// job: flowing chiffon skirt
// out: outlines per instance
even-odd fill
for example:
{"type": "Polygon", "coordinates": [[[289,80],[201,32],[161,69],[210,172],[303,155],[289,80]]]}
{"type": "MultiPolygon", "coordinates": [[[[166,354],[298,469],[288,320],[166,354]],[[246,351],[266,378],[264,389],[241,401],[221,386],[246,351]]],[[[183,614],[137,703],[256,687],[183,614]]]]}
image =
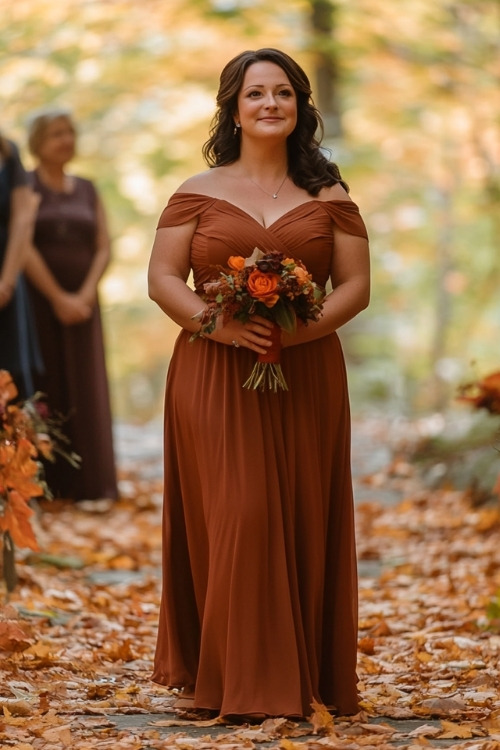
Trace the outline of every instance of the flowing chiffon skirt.
{"type": "MultiPolygon", "coordinates": [[[[180,331],[168,372],[165,405],[165,490],[163,528],[163,586],[153,680],[168,687],[194,687],[194,706],[230,715],[310,716],[312,701],[319,701],[345,715],[358,710],[356,666],[357,644],[357,579],[350,453],[350,420],[348,390],[343,355],[337,333],[281,351],[281,364],[289,391],[253,391],[241,387],[252,370],[256,354],[247,349],[230,347],[200,338],[190,343],[188,331],[180,331]]],[[[302,258],[320,284],[325,282],[331,264],[333,219],[361,235],[365,231],[354,204],[339,206],[343,202],[307,203],[266,229],[232,204],[203,196],[177,194],[160,219],[160,227],[185,221],[195,211],[200,215],[191,253],[197,289],[229,254],[251,255],[253,247],[287,249],[288,253],[302,258]]]]}

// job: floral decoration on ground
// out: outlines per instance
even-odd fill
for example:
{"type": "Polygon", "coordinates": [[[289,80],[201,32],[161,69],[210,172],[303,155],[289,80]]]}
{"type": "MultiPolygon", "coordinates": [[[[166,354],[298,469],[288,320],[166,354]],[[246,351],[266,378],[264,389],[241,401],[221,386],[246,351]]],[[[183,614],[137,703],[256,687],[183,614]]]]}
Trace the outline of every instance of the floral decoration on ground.
{"type": "MultiPolygon", "coordinates": [[[[494,417],[500,416],[500,371],[495,371],[484,377],[464,384],[458,388],[458,400],[468,404],[476,410],[484,410],[494,417]]],[[[492,490],[500,497],[500,473],[492,490]]]]}
{"type": "Polygon", "coordinates": [[[14,546],[38,551],[39,547],[32,524],[33,510],[29,503],[36,498],[51,498],[51,492],[45,481],[41,457],[52,462],[56,453],[61,453],[74,464],[78,465],[78,456],[63,449],[65,438],[59,428],[59,421],[52,418],[40,392],[24,401],[16,402],[18,391],[10,373],[0,369],[0,530],[3,536],[3,573],[9,592],[15,587],[16,578],[13,559],[14,546]]]}

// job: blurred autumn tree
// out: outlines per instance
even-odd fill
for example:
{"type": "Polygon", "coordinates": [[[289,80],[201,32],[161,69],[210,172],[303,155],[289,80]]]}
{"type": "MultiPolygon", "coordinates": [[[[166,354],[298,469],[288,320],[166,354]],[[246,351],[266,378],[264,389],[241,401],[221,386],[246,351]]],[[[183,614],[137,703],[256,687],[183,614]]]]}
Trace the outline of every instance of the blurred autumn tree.
{"type": "Polygon", "coordinates": [[[95,179],[106,198],[114,240],[114,262],[103,283],[110,364],[116,415],[144,420],[158,412],[165,372],[176,328],[146,298],[146,267],[158,215],[175,187],[188,175],[205,168],[200,153],[213,112],[219,71],[231,56],[248,47],[279,46],[294,55],[310,74],[317,103],[325,115],[327,141],[369,226],[373,248],[374,292],[371,308],[342,331],[351,368],[356,403],[375,398],[398,409],[433,408],[443,405],[473,358],[486,369],[494,363],[500,305],[497,292],[500,273],[496,239],[498,235],[499,0],[452,0],[438,5],[431,0],[391,0],[168,0],[146,0],[141,5],[130,0],[15,0],[1,0],[0,60],[2,127],[19,141],[30,167],[25,148],[25,120],[32,111],[48,104],[71,106],[81,126],[78,171],[95,179]]]}

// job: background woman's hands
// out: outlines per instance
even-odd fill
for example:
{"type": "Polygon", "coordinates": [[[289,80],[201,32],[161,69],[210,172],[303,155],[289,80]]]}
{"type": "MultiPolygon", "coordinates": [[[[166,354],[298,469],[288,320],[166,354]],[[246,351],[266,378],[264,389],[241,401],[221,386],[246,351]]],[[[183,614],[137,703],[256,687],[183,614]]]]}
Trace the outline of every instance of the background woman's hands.
{"type": "Polygon", "coordinates": [[[9,283],[5,282],[0,279],[0,309],[6,306],[10,301],[12,297],[14,291],[14,287],[9,283]]]}
{"type": "Polygon", "coordinates": [[[273,325],[271,321],[257,315],[250,317],[249,321],[244,324],[237,320],[231,320],[223,325],[221,319],[218,319],[215,330],[206,337],[216,341],[228,345],[236,345],[232,342],[236,342],[240,347],[244,347],[252,350],[259,354],[265,354],[272,343],[269,334],[273,325]]]}
{"type": "Polygon", "coordinates": [[[73,325],[85,322],[92,316],[92,307],[80,297],[79,293],[72,293],[61,291],[53,301],[52,305],[54,313],[60,322],[64,325],[73,325]]]}

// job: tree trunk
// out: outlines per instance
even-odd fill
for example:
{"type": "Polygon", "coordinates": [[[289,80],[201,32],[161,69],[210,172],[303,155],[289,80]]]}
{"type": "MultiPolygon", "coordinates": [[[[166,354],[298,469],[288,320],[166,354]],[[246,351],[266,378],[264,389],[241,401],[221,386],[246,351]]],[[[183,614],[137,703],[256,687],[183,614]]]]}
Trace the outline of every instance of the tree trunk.
{"type": "Polygon", "coordinates": [[[336,44],[335,40],[337,7],[329,0],[310,0],[310,17],[312,32],[311,49],[314,55],[315,81],[314,91],[315,103],[322,115],[325,128],[325,138],[340,138],[342,134],[340,97],[339,92],[339,70],[336,55],[336,44]]]}
{"type": "Polygon", "coordinates": [[[439,209],[437,228],[436,257],[436,287],[434,331],[430,349],[431,365],[431,387],[429,405],[433,409],[442,410],[446,407],[449,400],[449,385],[444,377],[443,366],[447,351],[447,342],[449,329],[452,319],[452,300],[450,292],[447,287],[447,279],[454,266],[453,247],[454,228],[452,190],[448,187],[437,187],[437,202],[439,209]]]}

